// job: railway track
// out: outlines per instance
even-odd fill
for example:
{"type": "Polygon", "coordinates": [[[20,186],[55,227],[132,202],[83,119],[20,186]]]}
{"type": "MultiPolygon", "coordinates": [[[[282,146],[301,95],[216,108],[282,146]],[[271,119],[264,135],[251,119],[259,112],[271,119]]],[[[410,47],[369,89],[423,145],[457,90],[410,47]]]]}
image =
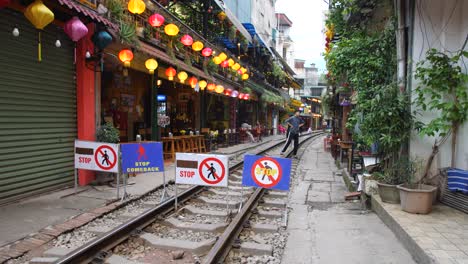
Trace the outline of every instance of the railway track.
{"type": "MultiPolygon", "coordinates": [[[[74,232],[60,236],[55,245],[62,246],[68,243],[67,249],[57,253],[45,252],[45,257],[60,258],[53,263],[147,263],[156,258],[161,263],[183,258],[183,263],[247,263],[248,257],[263,259],[265,263],[274,263],[280,259],[279,252],[270,244],[280,244],[286,240],[282,231],[287,219],[287,192],[272,191],[261,188],[241,187],[243,161],[236,161],[230,168],[229,187],[224,189],[199,186],[177,186],[184,191],[178,193],[177,199],[180,206],[176,212],[174,208],[174,185],[168,185],[167,190],[170,198],[159,204],[160,190],[145,198],[94,221],[74,232]],[[85,238],[76,239],[77,235],[85,238]],[[127,221],[121,220],[127,216],[127,221]]],[[[260,151],[259,155],[273,155],[278,153],[285,141],[281,141],[260,151]]],[[[317,138],[321,133],[303,136],[300,144],[306,143],[310,139],[317,138]]],[[[293,169],[297,165],[297,160],[293,160],[293,169]]]]}

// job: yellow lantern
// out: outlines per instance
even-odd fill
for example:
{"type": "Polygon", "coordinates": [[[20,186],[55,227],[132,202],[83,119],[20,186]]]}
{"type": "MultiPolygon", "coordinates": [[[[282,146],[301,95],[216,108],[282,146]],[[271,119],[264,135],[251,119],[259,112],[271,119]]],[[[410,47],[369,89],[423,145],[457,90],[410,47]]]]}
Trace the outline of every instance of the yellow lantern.
{"type": "Polygon", "coordinates": [[[173,24],[169,24],[165,26],[164,30],[167,35],[172,36],[176,36],[179,32],[179,27],[178,29],[177,25],[173,24]]]}
{"type": "Polygon", "coordinates": [[[235,61],[234,60],[230,58],[228,61],[228,66],[231,67],[235,64],[235,61]]]}
{"type": "MultiPolygon", "coordinates": [[[[38,29],[41,30],[49,24],[54,20],[54,14],[48,7],[43,4],[42,0],[37,0],[29,5],[26,9],[24,13],[25,17],[38,29]]],[[[42,59],[41,50],[41,33],[39,30],[38,43],[38,59],[39,63],[42,59]]]]}
{"type": "Polygon", "coordinates": [[[192,48],[194,51],[198,51],[202,50],[204,46],[202,42],[198,41],[197,41],[192,44],[192,48]]]}
{"type": "Polygon", "coordinates": [[[207,87],[207,82],[204,80],[200,80],[198,84],[199,84],[200,89],[203,90],[207,87]]]}
{"type": "Polygon", "coordinates": [[[128,3],[128,8],[129,12],[133,13],[134,14],[142,14],[145,10],[146,6],[144,2],[141,0],[130,0],[128,3]]]}
{"type": "Polygon", "coordinates": [[[182,84],[183,83],[184,83],[187,78],[188,78],[188,74],[184,71],[180,71],[182,72],[179,72],[177,76],[182,84]]]}
{"type": "Polygon", "coordinates": [[[245,73],[244,73],[241,78],[243,79],[241,80],[247,80],[249,77],[249,75],[245,73]]]}
{"type": "Polygon", "coordinates": [[[223,11],[222,11],[218,13],[217,16],[219,20],[224,21],[227,16],[225,12],[223,11]]]}
{"type": "Polygon", "coordinates": [[[158,65],[157,61],[155,59],[151,58],[145,61],[145,65],[148,70],[150,74],[153,74],[155,70],[156,68],[157,70],[158,65]]]}
{"type": "Polygon", "coordinates": [[[244,74],[247,72],[247,69],[243,67],[241,68],[240,69],[243,75],[244,74]]]}
{"type": "Polygon", "coordinates": [[[222,61],[226,60],[227,59],[227,55],[226,54],[222,52],[222,54],[221,52],[218,56],[221,60],[222,61]]]}
{"type": "Polygon", "coordinates": [[[217,56],[218,57],[214,57],[213,60],[213,62],[217,65],[218,65],[222,62],[221,58],[217,56]]]}
{"type": "Polygon", "coordinates": [[[239,63],[235,63],[231,68],[234,70],[236,70],[236,71],[240,69],[241,67],[239,63]]]}
{"type": "Polygon", "coordinates": [[[221,85],[217,85],[215,89],[215,92],[218,93],[223,93],[224,89],[225,88],[221,85]]]}
{"type": "Polygon", "coordinates": [[[29,5],[26,9],[24,13],[24,14],[29,21],[38,29],[44,29],[44,27],[51,23],[54,19],[54,14],[48,7],[43,4],[42,0],[36,0],[36,1],[29,5]]]}

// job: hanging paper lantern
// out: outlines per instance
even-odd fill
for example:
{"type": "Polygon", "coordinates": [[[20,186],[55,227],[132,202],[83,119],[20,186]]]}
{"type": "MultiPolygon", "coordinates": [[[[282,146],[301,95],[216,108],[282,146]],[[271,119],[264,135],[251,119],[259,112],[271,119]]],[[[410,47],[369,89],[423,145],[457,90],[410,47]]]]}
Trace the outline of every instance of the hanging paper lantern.
{"type": "Polygon", "coordinates": [[[202,56],[207,57],[211,56],[212,53],[212,49],[207,47],[203,49],[201,53],[202,53],[202,56]]]}
{"type": "Polygon", "coordinates": [[[124,49],[119,52],[119,59],[123,62],[126,67],[130,66],[130,62],[132,61],[134,56],[132,51],[128,49],[124,49]]]}
{"type": "Polygon", "coordinates": [[[188,83],[189,81],[189,83],[192,88],[196,88],[195,87],[198,82],[198,79],[197,78],[192,76],[191,78],[190,76],[188,83]]]}
{"type": "Polygon", "coordinates": [[[215,92],[218,93],[223,93],[224,89],[225,88],[221,85],[216,85],[215,92]]]}
{"type": "Polygon", "coordinates": [[[241,78],[243,79],[241,80],[247,80],[249,77],[249,75],[245,73],[244,73],[241,78]]]}
{"type": "Polygon", "coordinates": [[[5,7],[8,6],[11,2],[11,0],[0,0],[0,9],[5,7]]]}
{"type": "Polygon", "coordinates": [[[162,15],[158,14],[152,14],[148,19],[149,24],[154,27],[159,27],[164,24],[165,19],[162,15]]]}
{"type": "Polygon", "coordinates": [[[198,51],[202,50],[204,46],[202,42],[198,41],[197,41],[192,44],[192,48],[194,51],[198,51]]]}
{"type": "Polygon", "coordinates": [[[235,64],[235,62],[231,57],[228,61],[228,66],[231,67],[235,64]]]}
{"type": "Polygon", "coordinates": [[[38,29],[42,29],[54,20],[54,15],[52,11],[43,4],[42,0],[36,0],[36,1],[29,5],[26,9],[24,13],[24,14],[29,21],[38,29]]]}
{"type": "Polygon", "coordinates": [[[240,70],[241,69],[237,70],[237,73],[240,75],[242,75],[242,71],[240,70]]]}
{"type": "Polygon", "coordinates": [[[232,69],[237,71],[237,69],[238,71],[241,67],[239,63],[235,63],[232,67],[232,69]]]}
{"type": "Polygon", "coordinates": [[[80,19],[76,16],[73,17],[73,18],[68,21],[64,24],[64,30],[67,35],[75,42],[79,41],[80,39],[87,35],[88,31],[88,29],[84,23],[82,23],[80,19]]]}
{"type": "Polygon", "coordinates": [[[165,73],[168,78],[168,79],[172,81],[175,75],[176,75],[176,70],[172,67],[170,67],[166,69],[165,73]]]}
{"type": "Polygon", "coordinates": [[[250,94],[244,94],[244,98],[242,99],[246,100],[249,100],[250,98],[250,94]]]}
{"type": "Polygon", "coordinates": [[[223,53],[221,53],[217,56],[223,61],[227,59],[227,55],[226,54],[222,52],[223,53]]]}
{"type": "Polygon", "coordinates": [[[181,40],[180,40],[183,45],[185,46],[189,46],[193,44],[193,39],[190,35],[186,34],[187,35],[182,36],[181,40]]]}
{"type": "Polygon", "coordinates": [[[221,64],[221,67],[225,68],[229,66],[229,64],[228,60],[224,60],[221,64]]]}
{"type": "Polygon", "coordinates": [[[213,62],[217,65],[219,65],[222,61],[218,56],[213,58],[213,62]]]}
{"type": "Polygon", "coordinates": [[[188,78],[188,74],[184,71],[182,71],[178,73],[177,76],[181,83],[184,83],[187,78],[188,78]]]}
{"type": "Polygon", "coordinates": [[[243,73],[241,74],[245,74],[247,71],[247,69],[243,67],[241,69],[240,67],[240,71],[243,73]]]}
{"type": "Polygon", "coordinates": [[[235,98],[238,97],[239,93],[237,90],[233,90],[231,94],[231,97],[235,98]]]}
{"type": "Polygon", "coordinates": [[[244,93],[239,93],[238,97],[239,99],[243,99],[244,97],[244,93]]]}
{"type": "Polygon", "coordinates": [[[211,83],[207,85],[207,89],[210,91],[214,91],[216,89],[216,85],[213,83],[211,83]]]}
{"type": "Polygon", "coordinates": [[[158,67],[158,64],[156,60],[152,58],[145,60],[145,65],[148,70],[150,74],[153,74],[155,69],[158,67]]]}
{"type": "Polygon", "coordinates": [[[146,7],[145,3],[141,0],[130,0],[128,3],[128,8],[129,12],[130,12],[137,15],[140,14],[141,14],[144,12],[146,7]]]}
{"type": "Polygon", "coordinates": [[[227,16],[225,12],[222,11],[218,13],[217,16],[219,20],[223,21],[225,20],[227,16]]]}
{"type": "Polygon", "coordinates": [[[201,90],[204,90],[207,86],[207,82],[204,80],[200,80],[198,83],[200,87],[201,90]]]}
{"type": "Polygon", "coordinates": [[[94,33],[91,39],[95,46],[100,50],[102,50],[109,45],[112,41],[112,36],[106,31],[101,31],[94,33]]]}
{"type": "Polygon", "coordinates": [[[232,90],[233,89],[228,89],[230,88],[224,90],[224,94],[227,96],[231,96],[232,90]]]}
{"type": "Polygon", "coordinates": [[[179,30],[179,28],[174,24],[169,24],[165,26],[164,30],[167,35],[172,36],[176,36],[178,34],[179,30]]]}

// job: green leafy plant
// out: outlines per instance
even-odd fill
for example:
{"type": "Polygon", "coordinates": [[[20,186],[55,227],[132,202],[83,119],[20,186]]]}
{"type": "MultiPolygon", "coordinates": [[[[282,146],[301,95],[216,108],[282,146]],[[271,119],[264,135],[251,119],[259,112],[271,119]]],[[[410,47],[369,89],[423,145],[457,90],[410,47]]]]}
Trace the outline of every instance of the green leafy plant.
{"type": "Polygon", "coordinates": [[[378,181],[382,183],[396,185],[411,182],[414,178],[416,173],[419,169],[419,164],[418,160],[406,156],[402,156],[394,162],[388,167],[383,170],[383,172],[377,172],[372,175],[378,181]]]}
{"type": "Polygon", "coordinates": [[[121,20],[120,23],[120,27],[119,36],[122,42],[123,43],[131,45],[138,46],[138,37],[136,31],[136,26],[134,23],[125,21],[126,20],[121,20]]]}
{"type": "Polygon", "coordinates": [[[96,136],[98,142],[114,143],[118,143],[120,140],[120,133],[118,129],[114,127],[111,123],[107,123],[102,125],[97,129],[96,136]]]}
{"type": "Polygon", "coordinates": [[[113,18],[118,21],[122,19],[123,14],[125,5],[123,1],[121,0],[106,0],[105,4],[113,18]]]}
{"type": "Polygon", "coordinates": [[[421,81],[416,90],[417,97],[416,104],[424,111],[435,111],[439,114],[426,124],[418,121],[421,135],[441,137],[441,140],[435,140],[432,152],[428,160],[424,174],[422,180],[427,176],[434,157],[438,151],[438,147],[445,141],[447,136],[451,133],[452,137],[452,154],[451,167],[455,166],[455,152],[457,136],[459,126],[467,120],[468,116],[468,94],[467,89],[468,75],[463,73],[459,63],[462,57],[468,57],[468,52],[464,51],[465,43],[463,48],[452,56],[446,54],[435,49],[430,49],[426,54],[426,59],[418,63],[417,66],[415,77],[421,81]]]}

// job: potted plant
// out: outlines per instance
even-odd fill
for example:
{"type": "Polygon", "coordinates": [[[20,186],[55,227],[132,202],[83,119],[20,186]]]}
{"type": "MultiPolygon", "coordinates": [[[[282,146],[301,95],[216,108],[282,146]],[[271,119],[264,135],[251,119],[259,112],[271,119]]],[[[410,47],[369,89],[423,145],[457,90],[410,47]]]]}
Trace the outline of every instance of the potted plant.
{"type": "MultiPolygon", "coordinates": [[[[111,143],[115,144],[119,143],[120,139],[120,133],[118,129],[114,127],[111,123],[107,123],[102,125],[97,129],[96,136],[96,140],[99,142],[111,143]]],[[[112,181],[113,179],[112,173],[104,172],[97,172],[96,175],[96,182],[99,184],[108,183],[112,181]]]]}
{"type": "Polygon", "coordinates": [[[434,196],[436,195],[437,187],[430,185],[421,183],[422,179],[416,182],[414,181],[416,172],[421,171],[421,162],[415,159],[416,160],[409,160],[408,163],[409,170],[408,171],[411,175],[411,177],[408,177],[406,182],[397,186],[399,190],[400,196],[400,201],[401,209],[406,212],[410,213],[421,214],[427,214],[431,212],[434,201],[434,196]]]}
{"type": "Polygon", "coordinates": [[[383,202],[396,204],[400,203],[400,194],[399,190],[397,186],[408,181],[407,179],[411,176],[411,166],[409,166],[408,159],[402,157],[397,160],[392,162],[388,167],[383,170],[383,172],[377,172],[372,175],[378,181],[377,183],[380,196],[383,202]]]}

